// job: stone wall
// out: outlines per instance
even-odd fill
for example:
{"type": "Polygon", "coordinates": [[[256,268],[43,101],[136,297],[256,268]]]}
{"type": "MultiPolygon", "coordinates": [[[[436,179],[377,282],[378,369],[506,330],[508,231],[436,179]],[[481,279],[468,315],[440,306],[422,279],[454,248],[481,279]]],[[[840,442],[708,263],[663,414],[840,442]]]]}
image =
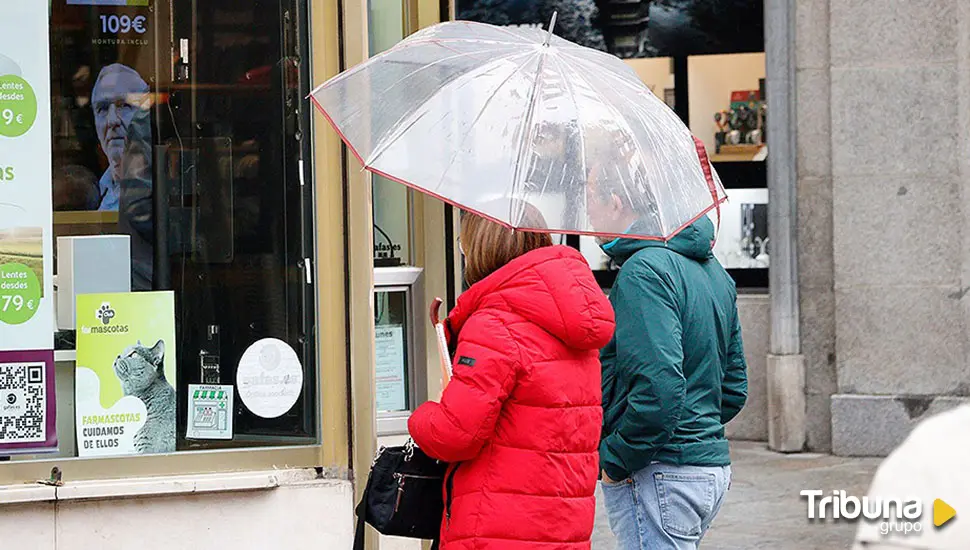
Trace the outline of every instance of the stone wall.
{"type": "Polygon", "coordinates": [[[970,249],[963,235],[970,226],[970,38],[970,3],[960,0],[891,1],[887,0],[798,0],[796,32],[799,235],[802,347],[806,360],[810,449],[849,455],[882,455],[900,441],[923,415],[948,408],[970,394],[967,346],[970,341],[970,249]]]}
{"type": "Polygon", "coordinates": [[[748,366],[748,396],[745,406],[736,418],[725,427],[726,436],[733,440],[766,441],[768,437],[766,367],[770,334],[770,297],[766,294],[739,294],[738,299],[738,307],[742,328],[745,356],[748,366]]]}
{"type": "Polygon", "coordinates": [[[799,0],[796,4],[795,56],[796,72],[795,84],[796,118],[798,227],[798,253],[801,331],[801,349],[805,359],[807,446],[812,451],[827,451],[831,449],[831,427],[830,404],[831,395],[836,392],[835,305],[833,256],[833,186],[831,130],[831,79],[829,45],[829,0],[799,0]]]}

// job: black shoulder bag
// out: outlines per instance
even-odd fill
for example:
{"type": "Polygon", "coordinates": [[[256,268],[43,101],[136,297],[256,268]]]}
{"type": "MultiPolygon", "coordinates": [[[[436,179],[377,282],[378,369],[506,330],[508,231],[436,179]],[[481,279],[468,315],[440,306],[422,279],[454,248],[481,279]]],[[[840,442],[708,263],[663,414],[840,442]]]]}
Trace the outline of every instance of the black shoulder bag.
{"type": "Polygon", "coordinates": [[[409,440],[405,446],[381,448],[374,461],[361,500],[356,509],[357,521],[354,550],[362,550],[364,545],[364,521],[384,535],[430,540],[435,541],[433,549],[437,549],[444,507],[442,490],[447,464],[430,458],[409,440]]]}

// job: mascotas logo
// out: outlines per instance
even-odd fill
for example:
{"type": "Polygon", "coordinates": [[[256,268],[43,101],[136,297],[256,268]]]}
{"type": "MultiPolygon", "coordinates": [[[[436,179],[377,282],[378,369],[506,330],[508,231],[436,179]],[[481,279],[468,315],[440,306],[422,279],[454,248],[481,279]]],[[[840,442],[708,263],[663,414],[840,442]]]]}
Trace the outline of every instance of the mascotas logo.
{"type": "Polygon", "coordinates": [[[81,329],[84,334],[126,334],[129,330],[128,325],[120,325],[115,322],[117,315],[115,309],[111,306],[110,302],[102,302],[93,314],[97,322],[92,326],[82,326],[81,329]]]}
{"type": "MultiPolygon", "coordinates": [[[[849,495],[843,490],[836,490],[826,497],[823,490],[803,490],[799,494],[807,499],[808,520],[840,520],[855,521],[862,519],[871,522],[879,522],[879,531],[881,535],[887,536],[892,533],[907,535],[921,532],[923,528],[924,503],[921,499],[908,497],[904,498],[885,498],[865,496],[861,498],[849,495]]],[[[935,499],[932,505],[933,525],[937,528],[941,528],[956,517],[956,511],[947,503],[941,499],[935,499]]]]}
{"type": "Polygon", "coordinates": [[[115,311],[111,307],[110,302],[103,302],[96,312],[95,315],[104,325],[108,325],[115,316],[115,311]]]}

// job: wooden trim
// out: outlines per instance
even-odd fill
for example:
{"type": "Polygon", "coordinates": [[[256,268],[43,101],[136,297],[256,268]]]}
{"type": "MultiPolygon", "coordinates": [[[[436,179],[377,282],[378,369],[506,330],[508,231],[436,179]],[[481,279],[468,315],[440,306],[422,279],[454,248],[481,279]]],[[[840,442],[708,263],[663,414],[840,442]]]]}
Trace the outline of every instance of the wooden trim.
{"type": "Polygon", "coordinates": [[[423,28],[434,25],[442,21],[440,0],[405,0],[409,9],[411,25],[407,33],[409,35],[423,28]]]}
{"type": "MultiPolygon", "coordinates": [[[[348,291],[351,407],[351,423],[353,427],[351,435],[352,454],[351,465],[354,472],[355,493],[359,499],[376,449],[376,407],[374,395],[374,353],[373,276],[373,211],[371,178],[369,173],[361,170],[357,160],[344,153],[347,250],[357,252],[348,255],[346,265],[349,278],[348,291]]],[[[352,67],[366,60],[369,55],[367,0],[346,0],[341,3],[343,24],[342,28],[344,67],[352,67]]],[[[327,131],[332,137],[337,138],[335,131],[327,131]]],[[[316,117],[324,124],[321,116],[316,117]]]]}
{"type": "MultiPolygon", "coordinates": [[[[313,175],[315,198],[317,319],[319,376],[319,391],[321,407],[321,463],[336,468],[350,468],[350,435],[347,339],[347,309],[344,230],[344,201],[342,155],[342,144],[325,119],[314,110],[312,131],[313,147],[313,175]]],[[[337,74],[340,69],[340,32],[338,3],[327,0],[310,0],[311,79],[314,86],[337,74]]],[[[308,101],[305,108],[313,109],[308,101]]]]}

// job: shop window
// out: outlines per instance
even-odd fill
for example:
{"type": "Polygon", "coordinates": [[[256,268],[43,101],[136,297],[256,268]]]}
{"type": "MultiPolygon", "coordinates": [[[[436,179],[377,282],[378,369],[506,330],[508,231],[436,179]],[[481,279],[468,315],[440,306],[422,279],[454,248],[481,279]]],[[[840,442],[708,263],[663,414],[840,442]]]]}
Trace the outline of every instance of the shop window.
{"type": "MultiPolygon", "coordinates": [[[[727,190],[730,200],[721,207],[720,229],[714,252],[716,257],[732,275],[740,288],[767,288],[770,263],[770,246],[767,223],[768,196],[766,163],[769,153],[766,141],[766,118],[768,114],[768,99],[765,93],[765,54],[760,52],[718,54],[687,57],[685,78],[688,90],[690,128],[695,135],[704,142],[713,163],[727,190]]],[[[716,221],[716,213],[710,215],[716,221]]]]}
{"type": "MultiPolygon", "coordinates": [[[[374,267],[393,267],[411,264],[411,193],[405,186],[378,175],[372,175],[374,232],[374,267]]],[[[375,55],[393,46],[405,37],[405,6],[403,0],[368,0],[368,33],[370,54],[375,55]]]]}
{"type": "Polygon", "coordinates": [[[297,61],[307,58],[307,40],[298,40],[298,1],[240,3],[229,0],[145,0],[121,2],[94,0],[53,0],[50,9],[50,83],[52,122],[53,191],[57,316],[57,422],[60,456],[111,456],[205,449],[316,444],[318,440],[313,274],[312,186],[303,185],[303,152],[307,141],[302,100],[308,92],[308,70],[297,61]]]}
{"type": "MultiPolygon", "coordinates": [[[[671,107],[698,138],[702,140],[731,200],[722,209],[721,231],[715,253],[741,288],[765,289],[768,285],[767,201],[767,188],[765,116],[769,116],[764,88],[764,1],[740,2],[732,0],[687,0],[680,2],[595,2],[595,7],[586,2],[571,0],[552,4],[529,0],[496,6],[488,0],[456,0],[457,18],[502,25],[547,25],[554,10],[559,12],[556,34],[590,48],[605,50],[625,60],[653,93],[671,107]]],[[[571,237],[567,241],[585,255],[603,288],[612,286],[616,271],[592,237],[571,237]]]]}

